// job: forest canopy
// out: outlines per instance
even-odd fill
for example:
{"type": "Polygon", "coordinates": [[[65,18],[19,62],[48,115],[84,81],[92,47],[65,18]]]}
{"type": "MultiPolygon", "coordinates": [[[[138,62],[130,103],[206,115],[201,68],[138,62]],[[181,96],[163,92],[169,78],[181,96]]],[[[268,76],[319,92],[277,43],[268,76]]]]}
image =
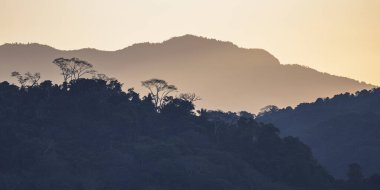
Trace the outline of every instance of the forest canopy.
{"type": "MultiPolygon", "coordinates": [[[[379,186],[379,178],[376,174],[370,178],[360,177],[360,166],[350,165],[349,180],[345,181],[336,180],[328,174],[313,156],[310,148],[295,137],[280,137],[280,132],[274,125],[262,123],[255,120],[254,115],[244,112],[236,114],[203,110],[195,111],[193,101],[200,99],[192,95],[173,96],[169,93],[164,93],[165,97],[155,97],[152,93],[142,96],[130,88],[125,93],[120,82],[114,79],[110,80],[95,77],[91,79],[69,77],[61,84],[54,84],[50,81],[20,87],[4,82],[0,83],[0,189],[8,190],[15,189],[19,190],[30,189],[46,190],[55,189],[115,189],[155,189],[159,190],[178,189],[227,189],[292,190],[349,189],[354,186],[374,190],[379,186]],[[229,120],[224,118],[229,114],[229,120]]],[[[174,85],[168,90],[177,90],[174,85]]]]}

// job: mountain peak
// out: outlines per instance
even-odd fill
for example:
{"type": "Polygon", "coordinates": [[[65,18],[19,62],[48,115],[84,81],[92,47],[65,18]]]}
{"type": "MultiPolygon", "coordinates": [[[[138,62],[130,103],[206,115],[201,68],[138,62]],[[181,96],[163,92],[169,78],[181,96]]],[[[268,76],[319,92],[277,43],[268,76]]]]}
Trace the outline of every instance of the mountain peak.
{"type": "Polygon", "coordinates": [[[213,41],[211,40],[218,41],[214,39],[201,36],[194,35],[190,34],[185,34],[185,35],[173,37],[169,39],[164,41],[164,42],[171,41],[175,41],[179,40],[179,41],[183,40],[187,40],[202,41],[213,41]]]}
{"type": "Polygon", "coordinates": [[[163,42],[162,44],[174,44],[189,45],[208,46],[222,46],[234,48],[238,48],[238,46],[232,43],[232,42],[216,40],[216,39],[204,37],[202,36],[198,36],[190,34],[186,34],[186,35],[170,38],[170,39],[163,42]]]}

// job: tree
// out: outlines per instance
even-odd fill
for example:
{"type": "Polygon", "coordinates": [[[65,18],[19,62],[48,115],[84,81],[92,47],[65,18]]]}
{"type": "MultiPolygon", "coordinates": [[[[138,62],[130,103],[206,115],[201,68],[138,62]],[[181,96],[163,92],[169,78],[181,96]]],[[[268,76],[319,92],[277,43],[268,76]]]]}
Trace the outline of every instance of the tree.
{"type": "Polygon", "coordinates": [[[96,72],[97,71],[93,70],[93,66],[92,64],[87,62],[88,61],[81,60],[77,58],[65,59],[67,58],[58,58],[53,61],[53,63],[59,67],[61,71],[61,75],[63,76],[64,82],[65,83],[67,83],[69,79],[70,80],[76,80],[80,78],[86,74],[95,74],[96,72]]]}
{"type": "Polygon", "coordinates": [[[99,73],[95,74],[94,74],[92,78],[95,79],[107,81],[107,83],[110,83],[112,81],[116,81],[117,79],[113,77],[109,77],[105,74],[99,73]]]}
{"type": "Polygon", "coordinates": [[[186,101],[193,102],[201,100],[201,98],[194,93],[181,93],[178,97],[178,98],[186,101]]]}
{"type": "Polygon", "coordinates": [[[192,102],[186,100],[174,98],[168,98],[168,100],[166,104],[161,108],[161,113],[172,118],[172,120],[190,116],[194,115],[193,110],[194,110],[194,106],[192,102]]]}
{"type": "Polygon", "coordinates": [[[38,81],[39,81],[41,77],[40,73],[33,73],[27,72],[23,75],[16,71],[11,73],[11,76],[17,78],[17,79],[21,86],[22,87],[28,86],[29,83],[29,86],[34,86],[38,85],[38,81]]]}
{"type": "Polygon", "coordinates": [[[70,71],[69,66],[70,60],[68,59],[60,58],[53,60],[53,63],[59,67],[61,71],[61,75],[63,76],[64,83],[67,83],[69,78],[71,77],[71,69],[70,71]]]}
{"type": "Polygon", "coordinates": [[[240,111],[239,114],[240,119],[241,118],[250,119],[254,119],[256,116],[253,114],[249,112],[245,111],[240,111]]]}
{"type": "Polygon", "coordinates": [[[267,105],[269,106],[265,106],[265,107],[260,109],[260,111],[258,115],[261,116],[269,113],[273,113],[278,111],[279,109],[277,106],[273,105],[267,105]]]}
{"type": "Polygon", "coordinates": [[[151,96],[152,96],[154,105],[157,110],[159,110],[162,106],[166,97],[172,92],[176,91],[178,89],[173,85],[169,85],[166,81],[159,79],[157,79],[153,78],[153,79],[142,81],[142,86],[146,87],[149,91],[151,96]]]}

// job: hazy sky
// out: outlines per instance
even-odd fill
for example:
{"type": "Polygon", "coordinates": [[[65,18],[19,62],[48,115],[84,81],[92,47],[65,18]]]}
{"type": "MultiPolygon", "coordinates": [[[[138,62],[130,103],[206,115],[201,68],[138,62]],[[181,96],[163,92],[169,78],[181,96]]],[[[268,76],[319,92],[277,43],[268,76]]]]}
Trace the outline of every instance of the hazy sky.
{"type": "Polygon", "coordinates": [[[309,66],[318,70],[380,85],[380,0],[204,0],[0,0],[0,44],[11,42],[35,42],[50,45],[60,49],[75,49],[89,47],[106,50],[113,50],[123,48],[137,42],[160,42],[174,36],[192,34],[204,36],[232,42],[242,47],[253,48],[264,48],[273,54],[284,64],[299,64],[309,66]]]}

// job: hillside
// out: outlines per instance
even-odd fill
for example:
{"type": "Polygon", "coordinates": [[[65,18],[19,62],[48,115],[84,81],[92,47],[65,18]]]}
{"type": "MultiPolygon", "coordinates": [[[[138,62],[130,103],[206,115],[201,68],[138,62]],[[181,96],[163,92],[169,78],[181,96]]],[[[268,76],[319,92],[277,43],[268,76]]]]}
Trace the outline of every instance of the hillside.
{"type": "Polygon", "coordinates": [[[280,138],[277,129],[271,125],[257,123],[253,118],[241,117],[237,124],[228,124],[211,121],[204,115],[196,116],[192,102],[176,98],[168,98],[157,113],[149,95],[141,98],[132,90],[123,92],[119,83],[100,80],[79,79],[71,82],[67,85],[53,85],[49,80],[33,87],[19,88],[6,82],[0,83],[0,189],[5,190],[17,189],[22,190],[36,189],[40,190],[93,189],[108,189],[117,190],[127,189],[146,190],[150,189],[161,190],[175,189],[194,190],[252,190],[306,190],[332,189],[334,181],[313,157],[309,148],[297,139],[292,137],[280,138]]]}
{"type": "Polygon", "coordinates": [[[58,69],[51,63],[55,58],[62,57],[70,58],[75,57],[86,60],[94,64],[97,71],[119,79],[127,88],[134,87],[137,91],[146,93],[141,87],[141,81],[154,77],[164,79],[170,83],[175,84],[181,91],[194,92],[201,97],[202,101],[197,102],[197,106],[212,109],[219,109],[235,111],[246,110],[252,112],[256,112],[261,108],[267,105],[272,104],[282,107],[290,105],[294,106],[302,102],[310,102],[319,97],[327,97],[344,92],[353,92],[364,89],[369,89],[373,86],[350,79],[331,75],[298,65],[283,65],[272,55],[263,49],[248,49],[240,48],[232,43],[188,35],[176,37],[161,43],[141,43],[116,51],[101,51],[93,49],[86,49],[67,51],[58,50],[48,46],[36,44],[21,45],[17,44],[5,44],[0,47],[0,80],[15,81],[9,78],[12,71],[27,72],[41,72],[43,79],[49,79],[58,83],[62,82],[58,69]]]}
{"type": "Polygon", "coordinates": [[[328,171],[336,176],[341,177],[345,176],[345,171],[347,164],[353,163],[357,163],[361,165],[366,174],[380,171],[380,89],[376,89],[369,91],[366,90],[352,94],[348,93],[337,95],[330,99],[319,99],[313,103],[298,105],[295,109],[290,108],[269,111],[258,117],[258,120],[275,124],[281,131],[282,135],[290,135],[300,137],[301,140],[311,147],[315,156],[328,171]]]}

